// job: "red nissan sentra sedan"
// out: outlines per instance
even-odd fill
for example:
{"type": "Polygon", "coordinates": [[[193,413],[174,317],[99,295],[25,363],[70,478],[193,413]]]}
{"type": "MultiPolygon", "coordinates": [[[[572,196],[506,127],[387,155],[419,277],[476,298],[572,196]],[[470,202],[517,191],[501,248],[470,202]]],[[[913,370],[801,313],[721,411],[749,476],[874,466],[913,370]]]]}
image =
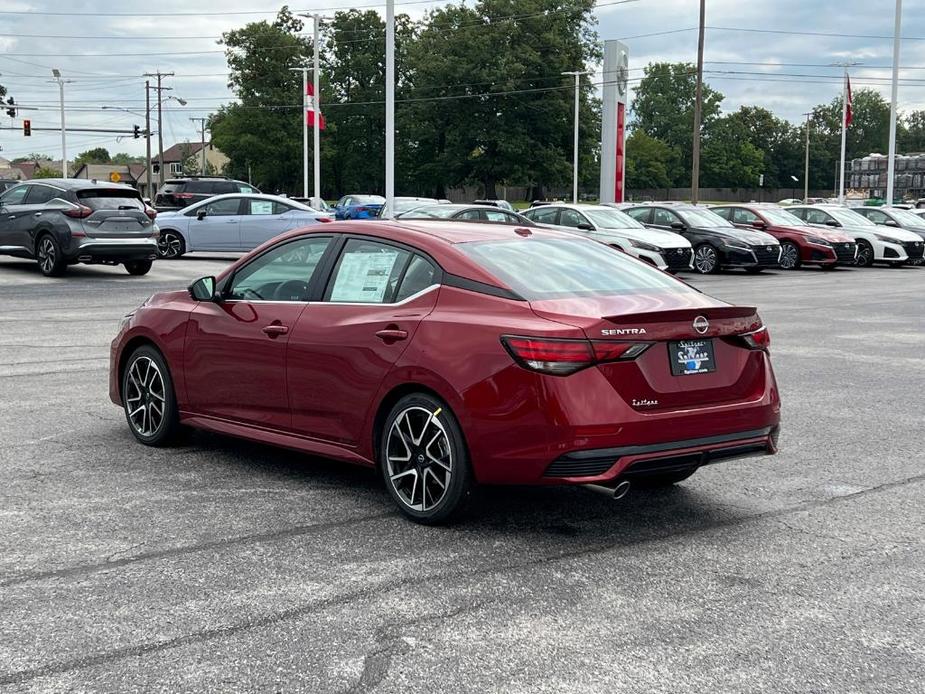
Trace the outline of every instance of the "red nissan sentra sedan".
{"type": "Polygon", "coordinates": [[[690,476],[699,466],[725,459],[776,452],[780,413],[779,396],[768,353],[769,336],[754,308],[733,306],[710,297],[671,276],[594,241],[551,230],[442,221],[340,223],[284,234],[238,260],[218,277],[201,278],[186,290],[157,294],[125,318],[111,349],[110,395],[124,409],[131,432],[145,445],[165,445],[186,425],[379,468],[393,501],[410,519],[427,523],[444,522],[459,513],[473,484],[594,484],[624,493],[629,479],[646,484],[671,484],[690,476]]]}

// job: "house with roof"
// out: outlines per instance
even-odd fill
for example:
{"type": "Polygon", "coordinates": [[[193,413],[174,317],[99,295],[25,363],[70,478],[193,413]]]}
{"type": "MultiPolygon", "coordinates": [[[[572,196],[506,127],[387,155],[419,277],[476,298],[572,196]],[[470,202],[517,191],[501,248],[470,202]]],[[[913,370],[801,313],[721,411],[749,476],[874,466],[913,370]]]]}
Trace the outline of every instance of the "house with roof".
{"type": "Polygon", "coordinates": [[[130,164],[126,165],[112,164],[83,164],[72,174],[73,178],[122,183],[137,188],[139,177],[143,175],[145,168],[145,164],[130,164]]]}
{"type": "MultiPolygon", "coordinates": [[[[201,161],[201,154],[203,147],[202,142],[185,142],[175,144],[165,150],[161,159],[155,152],[152,156],[152,165],[165,165],[164,174],[165,178],[183,175],[183,162],[187,157],[195,156],[197,161],[201,161]]],[[[206,162],[211,165],[217,173],[221,173],[228,162],[229,158],[213,146],[211,142],[205,142],[206,162]]]]}

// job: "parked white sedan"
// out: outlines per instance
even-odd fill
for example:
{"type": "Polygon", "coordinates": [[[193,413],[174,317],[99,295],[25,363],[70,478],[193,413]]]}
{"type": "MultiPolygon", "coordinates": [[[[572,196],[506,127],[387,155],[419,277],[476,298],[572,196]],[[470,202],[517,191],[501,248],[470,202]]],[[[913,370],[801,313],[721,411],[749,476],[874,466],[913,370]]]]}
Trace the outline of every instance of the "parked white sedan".
{"type": "Polygon", "coordinates": [[[231,252],[249,251],[281,233],[298,228],[333,221],[332,217],[296,201],[278,196],[258,194],[227,194],[215,196],[181,210],[160,213],[157,218],[160,234],[158,251],[161,258],[172,259],[194,251],[231,252]]]}
{"type": "Polygon", "coordinates": [[[650,229],[621,211],[604,205],[578,205],[557,203],[540,205],[521,213],[537,224],[558,228],[595,239],[672,273],[690,269],[693,255],[691,243],[681,235],[672,232],[650,229]]]}

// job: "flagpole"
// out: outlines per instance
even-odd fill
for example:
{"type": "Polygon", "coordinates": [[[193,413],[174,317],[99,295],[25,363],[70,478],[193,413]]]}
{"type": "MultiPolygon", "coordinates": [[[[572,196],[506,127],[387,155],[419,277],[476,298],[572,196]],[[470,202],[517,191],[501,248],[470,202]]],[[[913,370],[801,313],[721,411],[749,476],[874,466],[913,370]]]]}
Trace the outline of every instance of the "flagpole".
{"type": "Polygon", "coordinates": [[[395,81],[395,35],[394,0],[386,0],[386,44],[385,67],[385,188],[385,217],[390,220],[394,214],[394,109],[395,97],[394,93],[395,81]]]}
{"type": "Polygon", "coordinates": [[[314,68],[313,79],[313,91],[312,106],[314,110],[313,117],[313,190],[316,206],[320,206],[321,195],[320,186],[320,122],[321,118],[320,101],[320,73],[319,26],[322,17],[318,14],[313,14],[313,45],[314,49],[313,64],[314,68]]]}
{"type": "Polygon", "coordinates": [[[890,119],[888,149],[888,161],[887,184],[886,205],[892,205],[894,197],[895,163],[896,151],[896,132],[898,85],[898,74],[900,57],[902,0],[896,0],[892,73],[890,119]]]}
{"type": "Polygon", "coordinates": [[[847,95],[848,68],[846,66],[844,70],[843,91],[842,99],[841,138],[839,181],[838,203],[844,204],[845,198],[844,178],[845,170],[846,142],[847,95]]]}

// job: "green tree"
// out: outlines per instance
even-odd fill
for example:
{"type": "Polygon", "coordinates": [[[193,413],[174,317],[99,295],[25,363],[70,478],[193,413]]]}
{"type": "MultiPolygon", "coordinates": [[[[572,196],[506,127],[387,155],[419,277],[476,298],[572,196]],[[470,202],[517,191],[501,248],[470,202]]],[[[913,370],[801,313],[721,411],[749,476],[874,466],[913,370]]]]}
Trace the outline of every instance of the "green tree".
{"type": "Polygon", "coordinates": [[[145,157],[133,155],[123,152],[113,154],[110,160],[111,164],[129,165],[127,164],[141,163],[145,163],[145,157]]]}
{"type": "Polygon", "coordinates": [[[629,190],[648,189],[658,189],[671,187],[671,180],[669,172],[673,168],[677,152],[661,141],[648,135],[643,130],[633,130],[626,140],[626,185],[629,190]]]}
{"type": "Polygon", "coordinates": [[[74,161],[74,165],[75,169],[85,164],[109,164],[111,161],[110,155],[107,149],[102,147],[97,147],[78,154],[74,161]]]}
{"type": "Polygon", "coordinates": [[[764,175],[764,186],[769,188],[794,187],[791,176],[796,175],[802,184],[803,160],[803,129],[795,127],[786,120],[778,118],[765,108],[752,106],[742,106],[739,110],[729,115],[730,122],[742,127],[737,129],[753,147],[762,152],[762,161],[760,173],[764,175]]]}
{"type": "Polygon", "coordinates": [[[741,120],[733,115],[716,118],[711,124],[702,142],[700,185],[704,187],[757,187],[764,163],[765,153],[750,142],[748,130],[741,120]]]}
{"type": "Polygon", "coordinates": [[[225,106],[211,116],[209,124],[213,143],[230,158],[229,175],[246,179],[250,167],[255,185],[269,191],[296,191],[302,178],[302,154],[301,150],[302,116],[301,75],[288,69],[294,65],[305,64],[311,52],[310,42],[301,36],[303,25],[284,5],[273,22],[261,21],[224,33],[220,43],[226,47],[226,57],[230,73],[229,85],[239,102],[225,106]]]}
{"type": "Polygon", "coordinates": [[[12,160],[13,165],[14,164],[33,162],[52,161],[52,157],[49,155],[41,153],[31,153],[24,157],[18,157],[12,160]]]}
{"type": "MultiPolygon", "coordinates": [[[[665,143],[677,153],[675,163],[669,173],[674,187],[690,186],[690,173],[692,156],[693,120],[696,86],[696,68],[690,63],[652,63],[645,67],[644,75],[634,93],[632,126],[665,143]]],[[[706,134],[713,120],[718,118],[723,95],[704,83],[702,91],[702,132],[706,134]]]]}
{"type": "Polygon", "coordinates": [[[906,154],[925,151],[925,110],[917,110],[904,114],[899,120],[897,131],[897,150],[899,153],[906,154]]]}
{"type": "Polygon", "coordinates": [[[62,178],[62,172],[47,166],[41,166],[36,168],[33,174],[32,178],[35,179],[58,178],[62,178]]]}

